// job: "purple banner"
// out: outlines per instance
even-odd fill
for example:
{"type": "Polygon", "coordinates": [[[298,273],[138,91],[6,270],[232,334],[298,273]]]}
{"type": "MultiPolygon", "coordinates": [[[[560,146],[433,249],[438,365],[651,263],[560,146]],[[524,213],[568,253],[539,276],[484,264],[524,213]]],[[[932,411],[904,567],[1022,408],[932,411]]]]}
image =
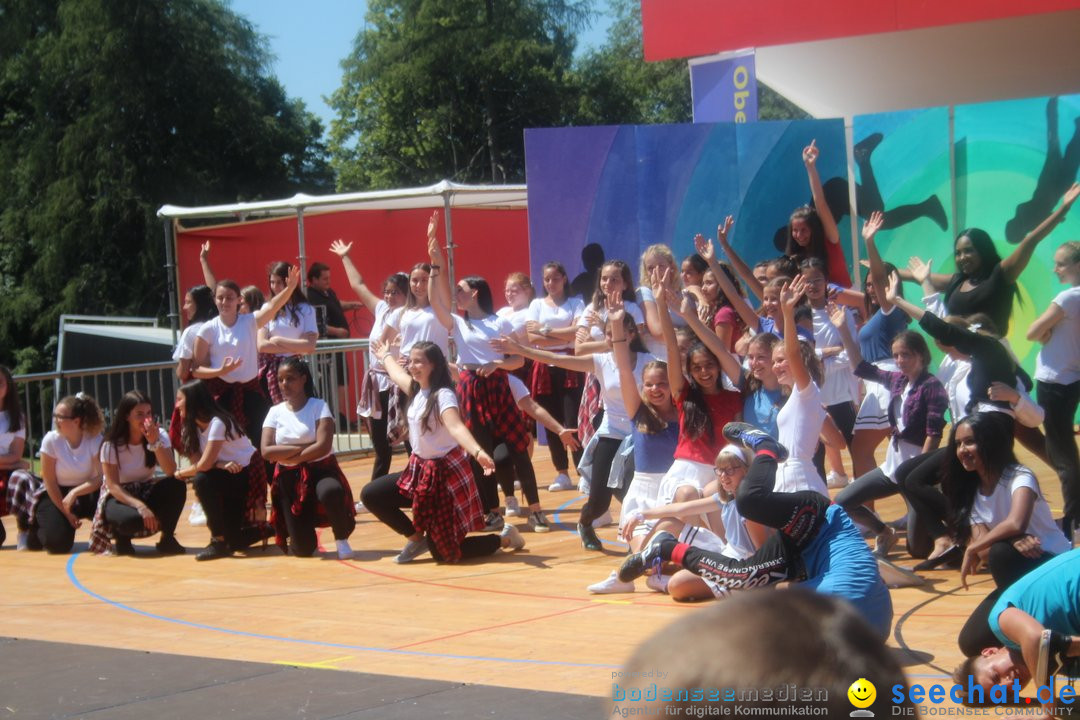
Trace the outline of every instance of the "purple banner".
{"type": "Polygon", "coordinates": [[[741,123],[756,121],[758,103],[754,51],[750,51],[720,59],[709,58],[690,60],[690,69],[694,123],[732,122],[741,123]]]}

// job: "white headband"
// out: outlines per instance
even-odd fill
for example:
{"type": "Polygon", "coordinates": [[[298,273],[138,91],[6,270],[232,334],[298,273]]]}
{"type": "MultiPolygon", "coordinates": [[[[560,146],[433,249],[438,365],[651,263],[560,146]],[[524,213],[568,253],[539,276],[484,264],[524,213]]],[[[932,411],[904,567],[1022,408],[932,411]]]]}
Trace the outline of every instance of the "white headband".
{"type": "Polygon", "coordinates": [[[718,456],[723,455],[734,455],[744,464],[748,465],[749,461],[747,458],[746,452],[744,448],[740,446],[732,444],[728,444],[719,451],[718,456]]]}

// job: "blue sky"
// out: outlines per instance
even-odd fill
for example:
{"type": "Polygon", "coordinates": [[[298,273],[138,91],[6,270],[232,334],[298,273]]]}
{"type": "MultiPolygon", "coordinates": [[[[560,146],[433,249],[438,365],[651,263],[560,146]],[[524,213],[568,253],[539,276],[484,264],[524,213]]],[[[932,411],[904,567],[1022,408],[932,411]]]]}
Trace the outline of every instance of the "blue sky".
{"type": "MultiPolygon", "coordinates": [[[[363,26],[366,2],[360,0],[231,0],[230,4],[234,10],[251,21],[257,31],[269,39],[271,51],[276,57],[272,68],[289,96],[301,98],[309,109],[323,120],[324,127],[328,129],[333,112],[322,98],[330,96],[339,86],[341,77],[340,61],[350,53],[354,39],[363,26]]],[[[605,0],[597,0],[595,4],[598,11],[592,27],[579,38],[579,50],[603,44],[611,18],[606,13],[605,0]]]]}

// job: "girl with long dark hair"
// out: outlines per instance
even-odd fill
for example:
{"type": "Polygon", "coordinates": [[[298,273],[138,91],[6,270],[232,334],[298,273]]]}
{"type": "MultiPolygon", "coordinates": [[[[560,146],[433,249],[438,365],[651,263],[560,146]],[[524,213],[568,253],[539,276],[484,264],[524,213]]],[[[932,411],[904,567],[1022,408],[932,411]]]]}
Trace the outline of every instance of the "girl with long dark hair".
{"type": "Polygon", "coordinates": [[[142,391],[134,390],[124,395],[113,412],[112,421],[101,446],[100,459],[104,471],[105,485],[92,525],[90,550],[97,553],[109,553],[115,540],[115,555],[135,555],[132,538],[147,537],[160,531],[161,537],[155,547],[160,555],[184,555],[185,549],[175,538],[175,528],[184,506],[187,489],[183,482],[175,478],[176,464],[168,435],[158,426],[150,400],[142,391]],[[155,469],[160,469],[163,477],[156,476],[155,469]]]}
{"type": "Polygon", "coordinates": [[[796,209],[789,218],[787,243],[784,254],[800,263],[811,257],[821,262],[829,281],[846,288],[852,284],[840,243],[839,231],[831,210],[828,205],[816,164],[820,152],[814,141],[802,151],[802,157],[807,173],[813,200],[813,206],[804,206],[796,209]]]}
{"type": "MultiPolygon", "coordinates": [[[[268,322],[260,328],[258,335],[259,369],[260,380],[264,383],[272,402],[276,404],[282,401],[276,377],[277,369],[285,358],[314,353],[319,333],[314,308],[307,302],[302,288],[297,285],[286,302],[268,322]]],[[[268,286],[272,297],[281,293],[285,288],[289,273],[293,266],[288,262],[277,261],[268,267],[268,286]]]]}

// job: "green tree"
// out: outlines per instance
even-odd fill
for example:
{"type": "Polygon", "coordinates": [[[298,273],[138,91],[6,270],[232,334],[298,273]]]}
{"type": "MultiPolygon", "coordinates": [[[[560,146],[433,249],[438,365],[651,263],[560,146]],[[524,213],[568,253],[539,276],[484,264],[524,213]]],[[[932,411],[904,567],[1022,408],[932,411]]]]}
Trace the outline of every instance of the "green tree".
{"type": "Polygon", "coordinates": [[[0,215],[0,362],[18,358],[21,370],[42,362],[61,313],[160,315],[167,306],[161,223],[154,216],[159,205],[216,203],[330,189],[332,183],[318,120],[298,101],[289,99],[268,69],[265,44],[248,23],[217,0],[0,0],[0,215]]]}
{"type": "Polygon", "coordinates": [[[524,180],[523,130],[528,127],[566,125],[577,96],[568,81],[574,48],[574,31],[588,19],[589,0],[370,0],[365,29],[358,34],[352,54],[343,61],[343,83],[330,99],[338,117],[331,123],[330,150],[339,189],[348,190],[423,184],[446,178],[462,182],[517,183],[524,180]]]}

